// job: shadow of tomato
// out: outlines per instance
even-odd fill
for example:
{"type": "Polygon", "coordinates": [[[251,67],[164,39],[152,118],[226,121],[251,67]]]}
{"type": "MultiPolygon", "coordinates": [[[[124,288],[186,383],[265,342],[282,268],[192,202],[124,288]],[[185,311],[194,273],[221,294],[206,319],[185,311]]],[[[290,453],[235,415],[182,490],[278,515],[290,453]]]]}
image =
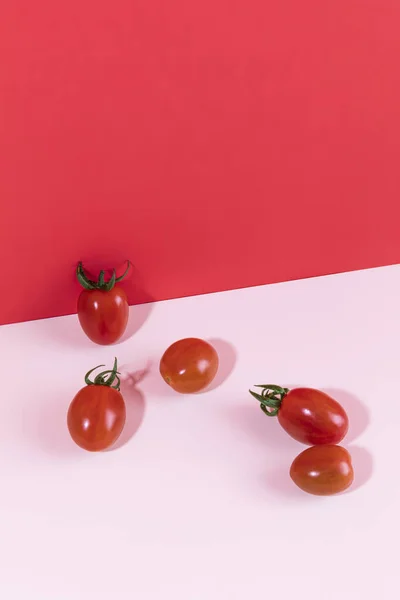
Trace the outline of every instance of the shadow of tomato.
{"type": "Polygon", "coordinates": [[[121,393],[124,399],[126,407],[126,420],[124,428],[120,436],[112,446],[106,451],[113,451],[122,447],[132,439],[139,429],[144,419],[145,411],[145,400],[144,396],[133,381],[128,379],[121,382],[121,393]]]}

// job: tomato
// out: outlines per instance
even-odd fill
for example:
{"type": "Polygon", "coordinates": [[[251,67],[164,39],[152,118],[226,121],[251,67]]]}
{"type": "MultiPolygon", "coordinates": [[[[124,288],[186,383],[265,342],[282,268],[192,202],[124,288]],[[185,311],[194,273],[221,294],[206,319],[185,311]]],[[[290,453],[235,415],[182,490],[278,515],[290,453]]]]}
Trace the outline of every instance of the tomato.
{"type": "Polygon", "coordinates": [[[126,328],[129,315],[129,307],[126,294],[119,286],[115,287],[115,283],[121,281],[126,275],[131,265],[128,260],[128,266],[124,274],[117,278],[114,269],[112,276],[108,282],[104,282],[104,271],[101,271],[97,282],[88,279],[83,270],[81,262],[77,268],[77,278],[84,288],[79,296],[77,308],[78,316],[81,326],[88,337],[95,343],[105,345],[114,343],[120,339],[126,328]]]}
{"type": "Polygon", "coordinates": [[[89,377],[97,367],[88,372],[85,377],[86,386],[77,393],[70,405],[67,417],[67,423],[70,435],[76,444],[87,451],[98,451],[107,449],[118,439],[124,427],[126,415],[125,403],[119,390],[120,382],[117,369],[117,359],[115,359],[113,370],[100,372],[92,383],[89,377]]]}
{"type": "Polygon", "coordinates": [[[129,306],[125,292],[120,287],[114,287],[111,291],[95,290],[82,290],[78,300],[78,317],[82,328],[88,337],[95,343],[105,345],[114,343],[120,339],[126,328],[129,315],[129,306]]]}
{"type": "Polygon", "coordinates": [[[211,383],[217,373],[219,362],[218,354],[212,345],[203,340],[195,338],[186,338],[178,341],[171,345],[165,352],[160,361],[160,372],[166,383],[172,387],[176,392],[187,394],[201,391],[211,383]]]}
{"type": "Polygon", "coordinates": [[[260,403],[261,408],[267,416],[277,416],[281,425],[289,435],[298,441],[308,445],[337,444],[343,439],[348,430],[348,417],[343,407],[326,393],[312,388],[296,388],[292,390],[273,385],[259,385],[263,390],[261,394],[249,391],[260,403]]]}
{"type": "Polygon", "coordinates": [[[351,456],[347,450],[340,446],[332,445],[326,445],[324,446],[314,446],[305,450],[295,458],[291,466],[290,475],[295,484],[305,492],[316,495],[331,495],[342,492],[351,486],[354,478],[351,456]]]}

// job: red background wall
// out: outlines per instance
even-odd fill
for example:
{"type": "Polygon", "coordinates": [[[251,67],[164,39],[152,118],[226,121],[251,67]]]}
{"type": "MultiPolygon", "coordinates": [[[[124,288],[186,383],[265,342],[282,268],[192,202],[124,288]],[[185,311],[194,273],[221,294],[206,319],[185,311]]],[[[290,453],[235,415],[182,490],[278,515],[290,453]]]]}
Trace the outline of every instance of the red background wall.
{"type": "Polygon", "coordinates": [[[0,323],[74,312],[78,288],[74,282],[74,267],[78,260],[110,266],[130,257],[136,267],[128,285],[131,303],[192,294],[398,262],[400,258],[399,214],[400,64],[400,2],[396,0],[280,0],[274,3],[263,0],[75,0],[61,3],[53,0],[8,0],[0,5],[0,186],[1,220],[0,254],[3,265],[0,296],[0,323]]]}

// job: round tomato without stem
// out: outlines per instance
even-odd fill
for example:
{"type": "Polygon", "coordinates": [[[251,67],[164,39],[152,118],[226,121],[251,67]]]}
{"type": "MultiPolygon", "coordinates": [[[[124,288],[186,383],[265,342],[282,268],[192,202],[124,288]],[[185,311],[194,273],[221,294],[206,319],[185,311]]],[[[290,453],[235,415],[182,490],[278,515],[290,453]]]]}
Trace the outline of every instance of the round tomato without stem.
{"type": "Polygon", "coordinates": [[[261,385],[256,387],[262,388],[261,394],[249,391],[260,403],[261,408],[267,416],[277,416],[281,425],[290,436],[302,443],[309,445],[338,444],[348,432],[348,417],[343,407],[326,393],[312,388],[296,388],[292,390],[273,385],[261,385]]]}
{"type": "Polygon", "coordinates": [[[207,387],[213,380],[218,370],[219,360],[217,352],[212,345],[203,340],[195,338],[186,338],[178,341],[171,345],[165,352],[160,361],[160,372],[165,382],[169,385],[176,391],[180,393],[186,394],[198,392],[207,387]]]}
{"type": "Polygon", "coordinates": [[[106,345],[117,342],[125,331],[129,316],[129,307],[127,297],[124,291],[114,283],[121,281],[126,275],[131,265],[128,260],[128,266],[125,272],[121,277],[117,278],[114,270],[111,278],[107,283],[104,279],[104,271],[101,271],[97,282],[87,278],[80,262],[77,269],[77,276],[79,281],[84,288],[79,296],[77,308],[78,316],[82,329],[91,340],[97,344],[106,345]]]}
{"type": "Polygon", "coordinates": [[[324,446],[314,446],[305,450],[295,458],[290,469],[290,475],[295,484],[305,492],[316,495],[332,495],[345,491],[353,483],[354,475],[350,453],[344,448],[340,446],[330,445],[324,446]]]}
{"type": "Polygon", "coordinates": [[[77,393],[70,405],[67,417],[67,423],[70,435],[76,444],[87,451],[102,451],[113,445],[120,435],[124,427],[126,415],[125,403],[119,390],[120,382],[117,369],[117,359],[115,359],[113,370],[100,372],[91,383],[90,375],[97,367],[88,372],[85,378],[86,386],[77,393]]]}

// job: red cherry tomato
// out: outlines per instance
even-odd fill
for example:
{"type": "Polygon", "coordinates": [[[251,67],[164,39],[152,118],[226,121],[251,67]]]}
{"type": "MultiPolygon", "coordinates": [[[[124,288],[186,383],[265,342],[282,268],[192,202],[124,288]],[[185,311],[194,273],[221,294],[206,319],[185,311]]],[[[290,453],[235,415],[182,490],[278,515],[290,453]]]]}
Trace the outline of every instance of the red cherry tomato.
{"type": "Polygon", "coordinates": [[[348,451],[341,446],[329,445],[323,446],[314,446],[305,450],[295,458],[291,466],[290,475],[295,484],[305,492],[316,495],[333,495],[344,491],[353,483],[354,475],[351,458],[348,451]]]}
{"type": "Polygon", "coordinates": [[[186,338],[178,341],[171,345],[165,352],[160,361],[160,372],[166,383],[172,387],[175,391],[185,394],[199,392],[209,385],[217,373],[219,362],[218,354],[211,344],[203,340],[195,338],[186,338]]]}
{"type": "Polygon", "coordinates": [[[114,269],[111,279],[107,282],[104,281],[104,271],[101,271],[97,282],[88,279],[83,270],[82,265],[80,262],[77,269],[77,277],[79,281],[84,288],[81,293],[78,299],[77,311],[79,320],[82,328],[88,337],[97,344],[106,345],[114,343],[120,339],[126,328],[129,315],[129,307],[127,297],[124,291],[118,287],[114,287],[116,282],[121,281],[126,275],[129,269],[130,264],[128,260],[128,267],[124,274],[120,277],[116,278],[114,269]]]}
{"type": "Polygon", "coordinates": [[[308,445],[337,444],[343,439],[348,430],[348,417],[342,406],[327,394],[321,391],[309,388],[296,388],[292,390],[272,385],[261,385],[262,393],[249,392],[260,402],[261,409],[267,416],[277,416],[281,425],[289,435],[298,441],[308,445]]]}
{"type": "Polygon", "coordinates": [[[67,423],[70,435],[76,444],[87,451],[99,451],[109,448],[119,437],[124,427],[126,415],[125,403],[119,389],[120,382],[117,370],[117,360],[115,359],[113,370],[100,372],[92,383],[89,378],[90,374],[96,369],[93,369],[86,374],[85,379],[87,385],[78,392],[70,404],[67,417],[67,423]]]}

